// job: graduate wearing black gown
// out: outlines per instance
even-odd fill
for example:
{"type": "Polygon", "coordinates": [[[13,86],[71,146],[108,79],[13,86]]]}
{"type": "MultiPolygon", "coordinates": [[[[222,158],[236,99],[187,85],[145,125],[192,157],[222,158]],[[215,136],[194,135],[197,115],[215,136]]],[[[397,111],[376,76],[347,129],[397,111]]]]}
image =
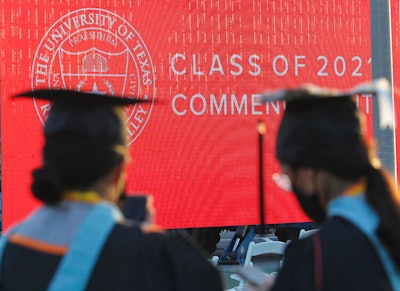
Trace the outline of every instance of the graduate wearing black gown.
{"type": "MultiPolygon", "coordinates": [[[[354,90],[344,91],[307,86],[297,89],[285,90],[265,96],[265,101],[278,100],[286,100],[286,108],[278,132],[276,143],[276,156],[279,162],[286,181],[291,181],[284,186],[291,189],[304,212],[319,225],[320,230],[307,237],[290,242],[285,251],[283,264],[272,287],[273,291],[290,290],[302,291],[325,290],[361,290],[400,290],[400,200],[391,176],[382,166],[373,149],[373,141],[365,136],[362,114],[358,109],[354,98],[356,94],[383,93],[377,98],[390,98],[390,89],[382,79],[371,84],[357,86],[354,90]]],[[[271,283],[267,283],[260,290],[271,288],[271,283]]],[[[392,113],[388,112],[380,112],[381,116],[392,113]]]]}
{"type": "Polygon", "coordinates": [[[43,151],[43,166],[33,171],[32,194],[45,204],[2,236],[0,243],[0,290],[223,290],[219,273],[201,253],[181,237],[169,235],[150,222],[135,221],[126,219],[117,206],[124,191],[126,178],[125,169],[128,158],[122,106],[140,102],[139,100],[68,91],[43,90],[26,93],[20,95],[52,100],[53,104],[44,128],[45,144],[43,151]]]}

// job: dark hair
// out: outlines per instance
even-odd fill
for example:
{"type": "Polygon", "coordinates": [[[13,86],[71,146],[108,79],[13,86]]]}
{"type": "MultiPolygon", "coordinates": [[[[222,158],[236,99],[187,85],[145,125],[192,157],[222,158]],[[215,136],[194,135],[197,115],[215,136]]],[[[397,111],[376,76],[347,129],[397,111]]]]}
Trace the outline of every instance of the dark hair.
{"type": "Polygon", "coordinates": [[[381,167],[381,163],[377,157],[376,146],[373,139],[369,139],[363,136],[361,140],[361,144],[368,156],[369,164],[367,168],[364,172],[367,180],[366,197],[368,203],[376,212],[379,217],[379,223],[376,234],[380,241],[385,246],[395,263],[396,266],[400,271],[400,198],[397,191],[395,181],[390,172],[386,169],[381,167]]]}
{"type": "Polygon", "coordinates": [[[384,169],[376,169],[372,166],[368,169],[367,178],[367,186],[366,197],[368,202],[375,210],[380,218],[380,222],[378,227],[376,233],[381,242],[384,244],[399,270],[400,270],[400,200],[397,193],[395,183],[389,172],[384,169]]]}
{"type": "Polygon", "coordinates": [[[98,119],[91,126],[96,127],[95,132],[88,126],[76,126],[64,129],[55,133],[45,135],[45,145],[43,149],[43,166],[33,171],[33,182],[31,188],[34,196],[45,203],[50,204],[55,204],[61,201],[63,192],[67,190],[87,190],[92,184],[105,175],[113,168],[123,162],[125,157],[125,153],[117,149],[119,144],[121,146],[126,146],[126,139],[123,124],[122,110],[119,107],[102,111],[102,117],[98,119]]]}

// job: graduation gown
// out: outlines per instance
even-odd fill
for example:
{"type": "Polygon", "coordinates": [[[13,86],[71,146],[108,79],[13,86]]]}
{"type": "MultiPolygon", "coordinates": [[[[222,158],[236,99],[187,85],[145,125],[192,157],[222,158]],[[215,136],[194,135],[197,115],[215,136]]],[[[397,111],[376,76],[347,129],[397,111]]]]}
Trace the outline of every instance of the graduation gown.
{"type": "Polygon", "coordinates": [[[396,268],[388,253],[374,233],[379,223],[379,218],[366,202],[363,194],[353,197],[347,197],[343,196],[335,199],[328,206],[329,219],[319,232],[308,237],[289,243],[285,252],[283,266],[277,276],[273,290],[292,290],[307,291],[318,290],[315,283],[320,280],[323,290],[350,290],[377,290],[381,291],[390,290],[400,290],[400,272],[396,268]],[[320,247],[318,251],[317,243],[320,247]],[[320,258],[319,262],[316,257],[320,258]]]}
{"type": "MultiPolygon", "coordinates": [[[[381,262],[373,246],[365,235],[356,227],[348,221],[338,217],[333,217],[319,232],[319,236],[321,244],[322,260],[322,290],[342,291],[369,290],[392,290],[391,286],[381,262]]],[[[285,252],[283,265],[276,278],[273,291],[282,290],[311,291],[316,290],[315,265],[314,257],[315,253],[313,236],[290,242],[285,252]]]]}
{"type": "MultiPolygon", "coordinates": [[[[115,224],[107,238],[95,265],[85,290],[223,290],[219,272],[205,259],[201,253],[180,236],[164,234],[154,229],[151,225],[144,226],[125,220],[115,224]]],[[[56,246],[35,240],[31,240],[11,235],[10,240],[6,245],[3,254],[1,270],[1,290],[46,290],[66,250],[56,246]]]]}

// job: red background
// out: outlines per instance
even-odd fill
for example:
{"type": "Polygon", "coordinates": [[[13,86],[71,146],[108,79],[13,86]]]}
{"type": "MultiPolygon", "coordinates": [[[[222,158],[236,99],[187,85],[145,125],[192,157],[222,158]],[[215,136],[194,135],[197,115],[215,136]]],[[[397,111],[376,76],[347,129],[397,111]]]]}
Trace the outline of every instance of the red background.
{"type": "MultiPolygon", "coordinates": [[[[306,222],[308,218],[301,212],[293,196],[280,190],[272,181],[271,175],[280,171],[274,157],[274,139],[284,105],[252,105],[251,96],[268,90],[311,82],[324,86],[348,88],[358,83],[371,80],[370,17],[369,1],[353,1],[348,5],[339,0],[311,1],[288,0],[284,1],[232,1],[228,0],[194,1],[41,1],[40,5],[33,1],[25,0],[18,3],[1,2],[1,74],[3,181],[3,227],[7,228],[11,223],[27,214],[37,203],[30,195],[30,171],[41,163],[40,153],[43,142],[41,135],[43,126],[31,100],[11,100],[12,93],[31,89],[32,65],[41,40],[52,25],[69,12],[83,8],[102,8],[116,14],[132,25],[143,40],[151,57],[154,70],[157,102],[142,133],[130,146],[132,163],[128,170],[129,178],[127,188],[129,193],[147,193],[155,196],[156,222],[167,228],[254,224],[259,223],[258,204],[258,151],[256,126],[259,119],[263,120],[267,127],[264,148],[264,168],[266,223],[306,222]],[[220,102],[227,97],[227,111],[218,114],[210,109],[210,97],[220,102]],[[231,108],[232,94],[239,102],[247,95],[247,112],[231,108]],[[184,55],[185,59],[179,58],[175,64],[178,71],[186,70],[185,74],[177,75],[171,67],[171,59],[176,54],[184,55]],[[173,100],[176,95],[185,96],[176,100],[176,111],[188,111],[180,116],[173,112],[173,100]],[[190,104],[192,96],[196,96],[191,111],[190,104]],[[204,114],[202,100],[207,100],[204,114]]],[[[360,106],[371,121],[372,103],[360,96],[360,106]]]]}

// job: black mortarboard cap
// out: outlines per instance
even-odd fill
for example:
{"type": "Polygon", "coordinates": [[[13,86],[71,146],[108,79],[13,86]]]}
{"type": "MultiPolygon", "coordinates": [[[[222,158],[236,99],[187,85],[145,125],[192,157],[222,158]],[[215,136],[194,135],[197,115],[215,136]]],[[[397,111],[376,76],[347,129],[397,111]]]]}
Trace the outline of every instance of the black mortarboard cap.
{"type": "Polygon", "coordinates": [[[83,92],[70,90],[50,89],[38,89],[40,90],[29,91],[23,92],[15,95],[15,97],[30,97],[34,98],[47,100],[52,101],[69,103],[81,106],[85,106],[92,107],[99,105],[118,106],[122,106],[139,103],[150,102],[147,100],[132,98],[125,98],[122,96],[114,96],[94,93],[88,92],[83,92]]]}
{"type": "Polygon", "coordinates": [[[343,90],[323,88],[312,85],[306,85],[299,88],[278,90],[274,92],[268,92],[262,95],[261,100],[263,102],[282,100],[286,102],[286,108],[280,125],[276,142],[276,157],[282,163],[286,163],[297,166],[306,166],[326,169],[340,177],[352,179],[361,176],[366,170],[371,162],[363,134],[359,112],[353,97],[359,94],[371,94],[378,97],[380,121],[380,127],[393,126],[393,109],[391,105],[391,91],[388,83],[384,78],[369,83],[365,83],[348,90],[343,90]]]}
{"type": "Polygon", "coordinates": [[[102,95],[94,93],[89,93],[70,90],[42,89],[19,93],[14,97],[28,97],[52,101],[52,106],[47,120],[45,126],[45,134],[51,134],[56,132],[70,129],[74,129],[78,130],[82,127],[87,129],[87,133],[94,133],[98,127],[96,125],[98,121],[106,117],[105,111],[111,111],[114,106],[124,106],[133,104],[150,102],[147,100],[118,96],[102,95]]]}

